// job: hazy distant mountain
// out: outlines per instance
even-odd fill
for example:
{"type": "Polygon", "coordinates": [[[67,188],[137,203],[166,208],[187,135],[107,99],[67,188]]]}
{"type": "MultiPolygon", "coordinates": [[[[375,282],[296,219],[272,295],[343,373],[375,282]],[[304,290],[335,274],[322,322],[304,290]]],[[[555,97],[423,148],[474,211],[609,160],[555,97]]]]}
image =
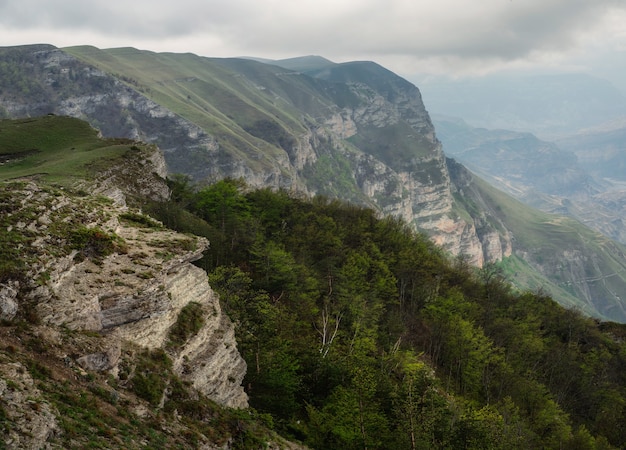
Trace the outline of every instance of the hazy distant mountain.
{"type": "Polygon", "coordinates": [[[445,153],[456,158],[477,174],[494,180],[510,192],[522,198],[540,193],[570,197],[591,194],[595,191],[594,183],[589,174],[580,166],[574,153],[565,151],[553,143],[541,140],[531,133],[524,133],[506,130],[492,130],[472,127],[462,120],[435,115],[433,121],[436,127],[438,138],[442,141],[445,153]]]}
{"type": "Polygon", "coordinates": [[[583,74],[563,74],[559,75],[527,76],[515,76],[497,75],[465,80],[426,80],[420,84],[429,112],[462,118],[473,127],[531,132],[545,139],[566,136],[587,128],[609,122],[621,117],[626,117],[626,97],[623,92],[606,80],[583,74]]]}
{"type": "Polygon", "coordinates": [[[436,115],[433,121],[446,154],[453,156],[489,182],[527,204],[546,212],[564,214],[575,218],[590,227],[619,242],[626,243],[626,171],[626,162],[623,151],[626,142],[623,130],[582,135],[559,141],[559,145],[541,140],[532,134],[503,130],[489,130],[482,128],[473,128],[462,120],[436,115]]]}
{"type": "Polygon", "coordinates": [[[468,80],[425,80],[421,85],[427,107],[434,114],[438,138],[442,141],[446,153],[457,158],[478,174],[528,204],[546,211],[567,214],[614,239],[626,243],[626,187],[622,184],[625,180],[626,159],[623,155],[626,144],[626,96],[606,80],[582,74],[531,76],[498,75],[468,80]]]}
{"type": "Polygon", "coordinates": [[[557,144],[561,147],[575,153],[581,163],[589,171],[599,178],[608,179],[621,182],[626,182],[626,126],[618,126],[613,129],[601,130],[603,129],[591,130],[558,140],[557,144]]]}

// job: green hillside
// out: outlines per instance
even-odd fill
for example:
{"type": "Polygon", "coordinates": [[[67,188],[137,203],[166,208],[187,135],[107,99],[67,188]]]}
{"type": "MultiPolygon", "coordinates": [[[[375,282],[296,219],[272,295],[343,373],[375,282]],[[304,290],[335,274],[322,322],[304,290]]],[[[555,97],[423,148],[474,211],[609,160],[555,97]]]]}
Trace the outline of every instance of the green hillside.
{"type": "Polygon", "coordinates": [[[64,50],[90,64],[118,77],[160,104],[198,125],[217,139],[225,150],[251,163],[253,167],[267,163],[266,158],[272,159],[280,155],[281,135],[302,134],[304,130],[300,123],[300,112],[295,106],[305,108],[312,113],[329,108],[310,84],[315,82],[309,77],[302,77],[294,73],[287,73],[288,82],[282,83],[276,73],[286,71],[281,68],[259,63],[251,60],[222,60],[200,57],[190,54],[151,53],[130,48],[100,50],[93,47],[71,47],[64,50]],[[258,79],[265,85],[270,82],[269,87],[275,95],[269,97],[248,80],[258,79]],[[238,73],[245,73],[247,77],[241,77],[238,73]],[[259,149],[263,156],[259,159],[259,149]]]}
{"type": "MultiPolygon", "coordinates": [[[[319,197],[308,200],[291,197],[286,191],[248,189],[241,181],[223,180],[210,186],[194,186],[181,176],[167,181],[173,193],[169,201],[142,200],[143,210],[162,223],[131,210],[121,216],[164,254],[167,243],[150,239],[153,229],[167,227],[209,238],[211,245],[197,264],[207,270],[210,284],[220,295],[220,303],[236,325],[237,348],[248,364],[244,384],[252,409],[232,410],[213,403],[175,375],[168,352],[198,327],[191,308],[180,314],[168,335],[172,346],[152,352],[124,346],[119,373],[85,370],[74,365],[74,359],[100,348],[108,333],[74,329],[49,323],[43,325],[31,303],[37,300],[37,287],[49,282],[50,272],[33,281],[23,279],[28,262],[18,245],[34,249],[32,231],[25,225],[7,226],[19,210],[35,222],[39,205],[29,203],[18,182],[0,181],[2,192],[0,239],[16,266],[3,273],[2,284],[19,288],[17,316],[0,322],[0,389],[0,430],[8,435],[17,429],[12,401],[25,391],[30,410],[56,418],[57,428],[44,439],[53,448],[194,448],[204,446],[249,450],[267,447],[288,449],[299,448],[277,437],[276,433],[314,449],[565,449],[617,449],[626,446],[626,330],[625,325],[594,320],[562,307],[543,293],[516,293],[496,271],[474,269],[460,260],[452,260],[426,238],[398,219],[377,217],[375,211],[319,197]]],[[[36,167],[50,167],[51,181],[72,183],[85,165],[124,171],[128,167],[111,165],[92,129],[76,119],[50,116],[36,119],[1,122],[0,147],[29,161],[19,175],[37,175],[36,167]],[[75,160],[73,151],[84,151],[92,157],[75,160]]],[[[55,240],[81,246],[96,272],[105,254],[127,254],[141,265],[147,256],[134,247],[135,238],[124,242],[96,229],[91,234],[79,226],[82,212],[68,206],[86,202],[91,215],[107,216],[105,201],[88,202],[90,193],[48,188],[47,180],[34,180],[48,190],[42,200],[66,196],[63,222],[37,228],[46,233],[66,232],[55,240]]],[[[486,185],[480,185],[485,205],[499,211],[499,219],[528,222],[510,229],[531,248],[537,228],[547,227],[554,241],[548,252],[574,245],[588,234],[571,224],[561,229],[541,214],[519,209],[486,185]]],[[[0,167],[2,181],[17,173],[14,160],[0,167]]],[[[53,246],[50,262],[65,255],[53,246]]],[[[81,172],[88,180],[98,173],[81,172]]]]}
{"type": "Polygon", "coordinates": [[[0,120],[0,160],[2,164],[0,172],[0,181],[35,175],[60,184],[69,184],[78,179],[93,175],[127,153],[140,150],[133,142],[125,139],[102,139],[98,137],[98,132],[87,123],[77,119],[50,115],[45,117],[17,120],[0,120]]]}
{"type": "Polygon", "coordinates": [[[501,265],[511,281],[522,289],[547,292],[565,306],[580,310],[595,317],[626,322],[626,308],[619,293],[626,292],[626,248],[620,244],[570,218],[541,212],[518,201],[475,176],[474,181],[474,198],[481,198],[482,208],[486,208],[512,236],[514,240],[513,256],[502,261],[501,265]]]}
{"type": "Polygon", "coordinates": [[[209,271],[209,279],[238,326],[238,344],[248,364],[247,384],[252,407],[273,417],[277,430],[314,448],[380,449],[483,448],[495,449],[572,448],[607,448],[623,446],[624,385],[624,325],[602,324],[559,306],[544,293],[515,293],[497,272],[475,270],[460,261],[451,261],[424,236],[416,234],[400,221],[376,218],[372,211],[322,198],[306,201],[290,198],[286,192],[250,191],[237,181],[223,181],[195,192],[179,180],[172,182],[175,202],[152,206],[153,214],[181,230],[201,232],[213,242],[210,250],[200,264],[209,271]],[[204,226],[181,219],[191,211],[206,222],[204,226]]]}

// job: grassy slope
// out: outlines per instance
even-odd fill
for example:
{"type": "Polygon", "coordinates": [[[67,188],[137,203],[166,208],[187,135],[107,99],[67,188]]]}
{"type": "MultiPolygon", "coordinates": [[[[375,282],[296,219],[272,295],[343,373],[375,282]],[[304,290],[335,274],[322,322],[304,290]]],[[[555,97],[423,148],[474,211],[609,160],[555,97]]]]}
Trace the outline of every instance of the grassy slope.
{"type": "Polygon", "coordinates": [[[96,130],[85,122],[73,118],[57,116],[45,116],[38,118],[0,121],[0,158],[5,161],[0,167],[0,180],[5,180],[34,175],[65,185],[107,166],[107,161],[116,159],[131,150],[128,140],[112,139],[100,139],[96,130]]]}
{"type": "Polygon", "coordinates": [[[261,64],[255,61],[205,58],[190,54],[154,53],[128,48],[101,50],[91,47],[71,47],[63,50],[88,63],[119,77],[155,101],[197,125],[218,139],[224,149],[251,163],[252,167],[264,163],[264,158],[258,158],[259,149],[265,157],[276,158],[284,152],[277,147],[245,131],[260,121],[271,121],[296,135],[303,133],[305,129],[301,122],[302,109],[315,114],[329,108],[319,93],[315,81],[278,67],[261,64]],[[277,77],[276,73],[284,73],[277,77]]]}
{"type": "Polygon", "coordinates": [[[626,310],[618,294],[626,292],[626,249],[621,245],[592,230],[573,219],[547,214],[529,207],[516,200],[479,179],[474,178],[488,206],[503,222],[513,236],[517,255],[503,262],[504,269],[520,287],[534,290],[541,289],[548,292],[564,306],[576,307],[593,316],[624,322],[626,318],[626,310]],[[580,258],[581,266],[573,267],[566,258],[580,258]],[[585,303],[580,299],[584,297],[586,289],[594,304],[585,303]],[[525,253],[525,262],[519,257],[525,253]]]}

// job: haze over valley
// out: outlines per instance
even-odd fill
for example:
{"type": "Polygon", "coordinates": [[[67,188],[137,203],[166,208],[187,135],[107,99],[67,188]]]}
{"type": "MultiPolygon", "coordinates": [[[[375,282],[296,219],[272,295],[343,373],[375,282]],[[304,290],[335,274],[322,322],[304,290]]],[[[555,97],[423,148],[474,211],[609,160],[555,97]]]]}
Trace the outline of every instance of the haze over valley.
{"type": "Polygon", "coordinates": [[[494,77],[471,81],[426,83],[424,96],[430,99],[431,111],[437,132],[446,153],[464,163],[473,171],[528,204],[546,211],[569,215],[614,239],[625,243],[624,229],[624,184],[626,173],[623,159],[626,152],[626,96],[606,79],[571,73],[558,75],[494,77]]]}

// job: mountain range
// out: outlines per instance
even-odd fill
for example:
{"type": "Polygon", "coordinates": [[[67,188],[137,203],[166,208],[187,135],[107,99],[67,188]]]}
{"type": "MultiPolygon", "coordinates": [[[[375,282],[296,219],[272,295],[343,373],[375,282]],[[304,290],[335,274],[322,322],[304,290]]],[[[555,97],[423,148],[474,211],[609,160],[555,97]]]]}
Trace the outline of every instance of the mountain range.
{"type": "MultiPolygon", "coordinates": [[[[251,188],[268,187],[306,196],[321,195],[373,208],[379,215],[399,217],[454,256],[465,258],[477,268],[497,263],[520,289],[543,290],[568,307],[577,308],[594,317],[625,322],[626,265],[623,246],[569,218],[540,213],[495,189],[446,156],[417,87],[373,62],[335,63],[315,56],[278,61],[263,61],[239,58],[209,58],[188,54],[155,53],[128,48],[102,50],[92,47],[57,48],[47,45],[0,48],[0,114],[7,118],[30,117],[49,113],[83,118],[107,137],[122,137],[156,144],[162,150],[169,174],[183,174],[201,185],[228,178],[243,179],[251,188]]],[[[582,176],[574,170],[563,179],[577,185],[582,176]]]]}
{"type": "MultiPolygon", "coordinates": [[[[42,45],[0,49],[0,348],[0,448],[134,448],[276,449],[559,448],[614,449],[626,444],[626,364],[624,312],[624,248],[619,243],[567,216],[539,211],[490,184],[502,179],[510,193],[537,191],[545,205],[570,191],[593,195],[601,188],[571,153],[524,132],[475,130],[456,120],[443,124],[441,145],[417,87],[372,62],[337,64],[316,56],[280,61],[202,58],[194,55],[158,54],[131,49],[58,48],[42,45]],[[450,137],[456,135],[459,154],[483,159],[471,171],[443,152],[450,137]]],[[[588,142],[606,148],[595,134],[588,142]]]]}
{"type": "Polygon", "coordinates": [[[626,192],[623,187],[626,111],[624,93],[609,81],[581,73],[539,75],[502,74],[464,80],[438,79],[424,80],[424,87],[438,135],[447,154],[457,159],[494,184],[527,204],[545,211],[568,215],[622,243],[626,242],[623,205],[626,192]]]}

